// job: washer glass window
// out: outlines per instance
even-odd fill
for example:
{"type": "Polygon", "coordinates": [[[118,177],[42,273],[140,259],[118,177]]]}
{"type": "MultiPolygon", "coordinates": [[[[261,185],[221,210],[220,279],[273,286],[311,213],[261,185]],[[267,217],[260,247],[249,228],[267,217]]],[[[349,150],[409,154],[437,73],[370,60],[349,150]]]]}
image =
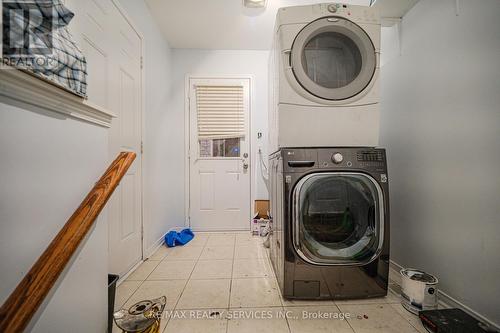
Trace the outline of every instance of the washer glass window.
{"type": "Polygon", "coordinates": [[[300,255],[307,261],[319,264],[365,264],[376,258],[383,244],[383,201],[380,187],[373,178],[363,174],[349,173],[326,173],[306,176],[297,185],[294,191],[294,235],[295,245],[300,255]]]}

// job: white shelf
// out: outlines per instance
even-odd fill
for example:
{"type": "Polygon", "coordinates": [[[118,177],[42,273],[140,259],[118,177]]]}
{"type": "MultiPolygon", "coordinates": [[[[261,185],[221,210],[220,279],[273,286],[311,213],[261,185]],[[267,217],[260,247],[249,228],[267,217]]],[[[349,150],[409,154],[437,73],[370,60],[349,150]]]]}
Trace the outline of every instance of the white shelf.
{"type": "Polygon", "coordinates": [[[71,117],[79,119],[105,127],[111,127],[112,120],[116,115],[101,107],[92,104],[84,99],[42,79],[13,68],[4,68],[0,68],[0,102],[17,105],[20,103],[29,105],[55,112],[71,117]]]}
{"type": "Polygon", "coordinates": [[[392,26],[401,20],[401,19],[419,0],[377,0],[373,5],[374,8],[378,8],[382,19],[382,26],[392,26]]]}

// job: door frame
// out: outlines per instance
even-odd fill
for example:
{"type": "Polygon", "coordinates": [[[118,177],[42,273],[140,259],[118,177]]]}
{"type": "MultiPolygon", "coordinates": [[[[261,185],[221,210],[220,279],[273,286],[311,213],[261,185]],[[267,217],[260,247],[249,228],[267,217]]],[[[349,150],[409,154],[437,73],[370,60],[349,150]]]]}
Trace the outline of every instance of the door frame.
{"type": "Polygon", "coordinates": [[[146,104],[145,95],[146,91],[145,62],[145,50],[144,35],[140,29],[138,29],[138,25],[133,21],[119,0],[111,0],[111,2],[132,28],[141,40],[140,61],[141,61],[140,68],[141,72],[140,79],[141,88],[140,115],[141,122],[140,127],[141,131],[140,136],[141,142],[140,153],[140,158],[136,158],[135,162],[141,164],[140,191],[140,215],[141,219],[140,223],[141,229],[141,261],[130,270],[129,273],[131,272],[144,260],[146,251],[150,251],[156,247],[156,241],[153,245],[151,249],[145,249],[144,236],[144,214],[145,200],[144,181],[146,172],[145,171],[143,154],[144,156],[145,128],[145,116],[146,104]]]}
{"type": "MultiPolygon", "coordinates": [[[[249,146],[249,151],[250,185],[250,214],[252,215],[254,205],[253,201],[255,188],[254,184],[255,180],[255,171],[253,163],[253,147],[252,142],[253,138],[252,131],[252,108],[255,101],[255,97],[253,93],[254,89],[254,75],[249,74],[241,75],[196,75],[186,74],[185,78],[184,111],[184,161],[185,166],[184,170],[185,188],[185,201],[184,205],[185,217],[184,226],[187,228],[191,227],[190,220],[190,180],[191,176],[190,159],[190,145],[191,141],[190,124],[190,96],[191,80],[222,80],[226,79],[230,80],[239,79],[249,81],[249,99],[248,116],[249,122],[248,126],[249,146]]],[[[248,216],[248,231],[251,231],[251,218],[254,216],[248,216]]],[[[222,231],[229,231],[227,230],[219,230],[222,231]]]]}

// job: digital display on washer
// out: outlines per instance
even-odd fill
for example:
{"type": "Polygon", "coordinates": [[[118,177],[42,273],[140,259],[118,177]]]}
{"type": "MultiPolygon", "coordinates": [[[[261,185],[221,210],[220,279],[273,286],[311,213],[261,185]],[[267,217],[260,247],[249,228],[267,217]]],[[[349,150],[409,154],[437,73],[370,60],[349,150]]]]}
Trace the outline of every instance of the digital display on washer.
{"type": "Polygon", "coordinates": [[[382,162],[384,161],[384,157],[382,152],[380,151],[365,151],[361,152],[357,152],[357,160],[361,162],[382,162]]]}

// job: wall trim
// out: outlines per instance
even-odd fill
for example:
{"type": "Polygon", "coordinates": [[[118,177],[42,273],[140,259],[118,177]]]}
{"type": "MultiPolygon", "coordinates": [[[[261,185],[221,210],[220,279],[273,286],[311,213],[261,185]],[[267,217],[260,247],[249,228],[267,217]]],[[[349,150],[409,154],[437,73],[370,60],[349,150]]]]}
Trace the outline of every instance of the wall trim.
{"type": "Polygon", "coordinates": [[[111,127],[112,120],[116,115],[101,107],[93,104],[83,98],[54,85],[43,79],[13,68],[0,69],[0,101],[12,105],[19,106],[19,102],[24,105],[29,105],[65,115],[66,116],[82,120],[108,128],[111,127]]]}
{"type": "Polygon", "coordinates": [[[168,232],[160,238],[160,239],[157,240],[150,246],[144,251],[144,259],[147,259],[153,255],[165,242],[164,243],[164,238],[165,236],[168,232]]]}
{"type": "Polygon", "coordinates": [[[164,236],[163,236],[152,244],[148,249],[143,252],[144,254],[143,259],[141,260],[130,269],[127,273],[120,277],[117,283],[117,287],[118,286],[127,279],[129,275],[130,275],[143,263],[148,260],[148,258],[154,254],[164,243],[164,236]]]}
{"type": "MultiPolygon", "coordinates": [[[[500,326],[495,323],[471,308],[459,301],[455,298],[439,289],[439,283],[438,286],[438,302],[440,307],[445,308],[458,308],[462,310],[478,320],[496,329],[496,330],[500,330],[500,326]]],[[[390,260],[390,269],[396,271],[399,276],[401,270],[404,267],[392,260],[390,260]]],[[[398,281],[393,280],[394,283],[400,285],[400,280],[398,281]]]]}

